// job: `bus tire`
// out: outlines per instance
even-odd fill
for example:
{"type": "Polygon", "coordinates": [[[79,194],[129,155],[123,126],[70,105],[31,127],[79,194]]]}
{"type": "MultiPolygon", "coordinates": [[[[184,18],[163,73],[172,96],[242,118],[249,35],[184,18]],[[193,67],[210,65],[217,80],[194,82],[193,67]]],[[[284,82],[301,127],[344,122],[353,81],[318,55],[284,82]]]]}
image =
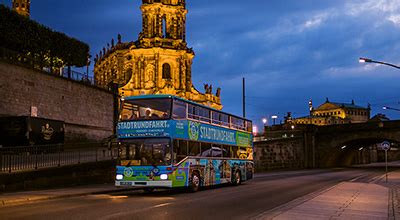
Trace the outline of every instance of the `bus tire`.
{"type": "Polygon", "coordinates": [[[189,187],[189,188],[191,192],[195,192],[199,191],[200,185],[200,176],[197,172],[193,172],[193,173],[190,180],[189,187]]]}
{"type": "Polygon", "coordinates": [[[241,179],[241,175],[240,171],[237,170],[234,175],[232,183],[234,186],[240,185],[242,181],[241,179]]]}

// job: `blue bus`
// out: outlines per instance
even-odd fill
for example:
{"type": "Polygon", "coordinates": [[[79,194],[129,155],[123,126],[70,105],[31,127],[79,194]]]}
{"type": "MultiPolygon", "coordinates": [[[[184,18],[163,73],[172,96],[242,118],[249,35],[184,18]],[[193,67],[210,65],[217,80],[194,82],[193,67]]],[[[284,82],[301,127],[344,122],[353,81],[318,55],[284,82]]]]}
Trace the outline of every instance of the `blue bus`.
{"type": "Polygon", "coordinates": [[[188,187],[191,191],[197,191],[200,187],[229,183],[238,185],[242,182],[253,178],[254,163],[253,165],[252,121],[239,117],[171,95],[145,95],[145,96],[124,97],[120,114],[120,119],[117,125],[117,137],[121,147],[123,158],[121,158],[117,167],[115,185],[119,187],[143,187],[147,192],[158,188],[188,187]]]}

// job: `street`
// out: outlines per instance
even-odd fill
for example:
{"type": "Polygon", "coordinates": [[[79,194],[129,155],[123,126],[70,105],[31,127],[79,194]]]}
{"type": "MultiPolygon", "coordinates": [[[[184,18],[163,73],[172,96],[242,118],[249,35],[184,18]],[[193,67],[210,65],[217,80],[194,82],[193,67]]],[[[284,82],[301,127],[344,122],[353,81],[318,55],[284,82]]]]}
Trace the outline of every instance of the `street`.
{"type": "Polygon", "coordinates": [[[195,193],[184,192],[177,190],[159,190],[151,194],[145,193],[141,190],[104,194],[100,194],[51,200],[15,206],[5,206],[0,209],[0,219],[7,219],[243,219],[260,218],[264,218],[263,213],[300,197],[326,189],[344,181],[367,183],[374,181],[385,173],[380,169],[359,169],[312,170],[276,172],[257,174],[256,178],[237,187],[231,186],[216,187],[195,193]]]}

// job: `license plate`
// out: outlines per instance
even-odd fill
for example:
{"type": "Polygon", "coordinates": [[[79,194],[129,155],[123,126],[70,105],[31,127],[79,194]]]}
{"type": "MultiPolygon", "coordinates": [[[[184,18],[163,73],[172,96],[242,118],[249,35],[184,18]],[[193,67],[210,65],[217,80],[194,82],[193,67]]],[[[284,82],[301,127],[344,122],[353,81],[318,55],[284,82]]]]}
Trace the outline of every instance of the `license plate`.
{"type": "Polygon", "coordinates": [[[132,186],[132,182],[120,182],[120,185],[123,186],[132,186]]]}

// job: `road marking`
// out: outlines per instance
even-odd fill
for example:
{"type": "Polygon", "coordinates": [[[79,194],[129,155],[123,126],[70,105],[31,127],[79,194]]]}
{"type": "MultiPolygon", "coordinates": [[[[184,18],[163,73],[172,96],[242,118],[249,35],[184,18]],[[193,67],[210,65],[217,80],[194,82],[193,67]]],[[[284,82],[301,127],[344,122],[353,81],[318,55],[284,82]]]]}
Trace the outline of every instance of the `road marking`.
{"type": "Polygon", "coordinates": [[[170,203],[162,203],[164,204],[160,204],[152,207],[153,208],[157,208],[166,206],[172,204],[170,203]]]}

